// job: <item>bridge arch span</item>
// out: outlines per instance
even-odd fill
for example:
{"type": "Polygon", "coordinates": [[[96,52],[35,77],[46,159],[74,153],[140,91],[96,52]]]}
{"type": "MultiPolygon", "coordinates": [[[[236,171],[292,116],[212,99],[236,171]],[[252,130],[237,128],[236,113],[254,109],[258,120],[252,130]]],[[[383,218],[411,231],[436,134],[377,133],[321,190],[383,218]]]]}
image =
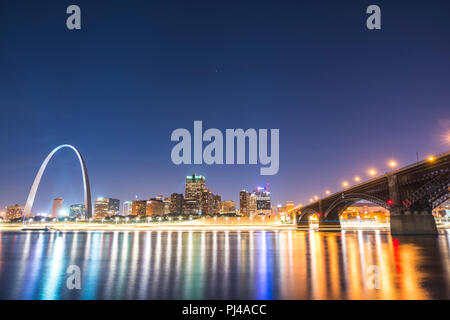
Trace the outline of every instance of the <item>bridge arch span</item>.
{"type": "Polygon", "coordinates": [[[56,152],[61,149],[65,148],[69,148],[73,150],[77,156],[79,160],[81,168],[83,180],[85,209],[88,218],[92,217],[92,209],[90,187],[86,164],[80,152],[74,146],[67,144],[63,144],[53,149],[48,155],[43,162],[35,178],[29,193],[24,210],[23,217],[23,222],[26,217],[30,216],[36,193],[40,183],[43,174],[45,170],[48,163],[56,152]]]}
{"type": "Polygon", "coordinates": [[[339,216],[346,208],[359,201],[364,200],[374,203],[388,210],[391,210],[391,206],[385,201],[377,197],[366,194],[360,193],[353,193],[349,194],[343,194],[330,205],[327,209],[324,214],[324,220],[331,218],[338,218],[339,216]]]}
{"type": "Polygon", "coordinates": [[[318,212],[312,208],[307,208],[303,210],[300,210],[296,213],[298,214],[297,219],[298,222],[302,221],[306,222],[308,217],[311,215],[318,214],[318,212]]]}

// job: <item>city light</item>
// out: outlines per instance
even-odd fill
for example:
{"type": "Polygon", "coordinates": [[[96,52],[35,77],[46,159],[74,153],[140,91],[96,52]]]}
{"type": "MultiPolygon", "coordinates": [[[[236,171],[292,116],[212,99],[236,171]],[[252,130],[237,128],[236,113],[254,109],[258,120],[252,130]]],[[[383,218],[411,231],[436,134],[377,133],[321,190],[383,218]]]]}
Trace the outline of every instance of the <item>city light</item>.
{"type": "Polygon", "coordinates": [[[435,157],[434,156],[430,156],[426,159],[430,162],[431,162],[435,161],[435,157]]]}
{"type": "Polygon", "coordinates": [[[327,195],[329,195],[331,193],[330,190],[326,190],[325,193],[327,195]]]}
{"type": "Polygon", "coordinates": [[[391,162],[390,160],[388,164],[389,166],[389,167],[393,168],[397,167],[397,162],[393,160],[391,160],[391,162]]]}
{"type": "Polygon", "coordinates": [[[314,200],[311,198],[308,200],[312,203],[314,200]]]}
{"type": "Polygon", "coordinates": [[[316,201],[320,198],[318,196],[314,196],[314,198],[316,201]]]}
{"type": "Polygon", "coordinates": [[[368,174],[371,176],[375,176],[377,173],[375,169],[369,169],[368,174]]]}
{"type": "Polygon", "coordinates": [[[346,181],[343,181],[342,184],[343,187],[348,187],[349,185],[350,184],[346,181]]]}
{"type": "Polygon", "coordinates": [[[359,176],[355,176],[354,179],[355,182],[360,182],[361,178],[359,176]]]}

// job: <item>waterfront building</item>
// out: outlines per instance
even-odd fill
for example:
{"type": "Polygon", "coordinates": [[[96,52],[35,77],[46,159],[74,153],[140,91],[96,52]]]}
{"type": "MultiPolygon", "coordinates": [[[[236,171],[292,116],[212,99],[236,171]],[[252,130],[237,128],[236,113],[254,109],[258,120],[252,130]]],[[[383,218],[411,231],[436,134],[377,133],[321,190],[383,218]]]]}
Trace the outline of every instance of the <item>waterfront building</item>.
{"type": "Polygon", "coordinates": [[[205,177],[200,175],[194,174],[192,176],[188,176],[186,177],[185,188],[185,199],[196,200],[200,202],[202,197],[202,194],[205,188],[205,177]]]}
{"type": "Polygon", "coordinates": [[[219,195],[214,195],[213,198],[214,203],[213,208],[213,214],[219,214],[221,210],[221,196],[219,195]]]}
{"type": "Polygon", "coordinates": [[[202,193],[201,204],[201,213],[207,215],[213,214],[214,212],[214,196],[212,192],[209,189],[205,188],[202,193]]]}
{"type": "Polygon", "coordinates": [[[96,219],[100,219],[113,216],[115,215],[119,215],[120,211],[120,200],[111,198],[97,197],[95,200],[94,212],[94,216],[96,219]]]}
{"type": "Polygon", "coordinates": [[[60,214],[60,211],[63,205],[63,198],[56,198],[53,200],[52,211],[50,217],[53,218],[58,218],[60,214]]]}
{"type": "Polygon", "coordinates": [[[236,212],[236,206],[234,202],[235,201],[230,200],[228,201],[222,201],[222,205],[221,212],[223,214],[235,214],[236,212]]]}
{"type": "Polygon", "coordinates": [[[153,198],[147,201],[146,202],[146,211],[145,215],[147,216],[156,215],[160,215],[164,214],[164,203],[162,202],[161,197],[159,198],[153,198]]]}
{"type": "Polygon", "coordinates": [[[271,199],[270,192],[267,187],[259,187],[255,189],[254,193],[256,196],[256,214],[267,214],[265,215],[271,214],[271,199]]]}
{"type": "Polygon", "coordinates": [[[250,195],[246,190],[245,190],[241,190],[239,194],[240,214],[245,216],[249,216],[250,195]]]}
{"type": "Polygon", "coordinates": [[[171,205],[170,197],[164,197],[163,202],[164,207],[163,212],[163,214],[170,214],[170,203],[171,205]]]}
{"type": "Polygon", "coordinates": [[[20,206],[17,204],[13,206],[7,206],[6,211],[6,220],[12,220],[19,219],[23,217],[23,213],[24,207],[20,206]]]}
{"type": "Polygon", "coordinates": [[[187,215],[196,215],[200,213],[200,208],[201,210],[200,203],[200,202],[194,199],[185,199],[183,205],[183,213],[187,215]]]}
{"type": "Polygon", "coordinates": [[[132,201],[132,211],[131,215],[136,216],[144,216],[146,215],[146,211],[147,201],[145,200],[136,200],[132,201]]]}
{"type": "Polygon", "coordinates": [[[83,204],[74,204],[69,207],[69,217],[74,218],[86,218],[86,214],[85,205],[83,204]]]}
{"type": "Polygon", "coordinates": [[[183,203],[184,199],[183,194],[173,193],[170,198],[170,213],[173,214],[179,214],[183,213],[183,203]]]}
{"type": "Polygon", "coordinates": [[[123,207],[122,216],[127,216],[132,214],[132,201],[126,201],[123,203],[123,207]]]}

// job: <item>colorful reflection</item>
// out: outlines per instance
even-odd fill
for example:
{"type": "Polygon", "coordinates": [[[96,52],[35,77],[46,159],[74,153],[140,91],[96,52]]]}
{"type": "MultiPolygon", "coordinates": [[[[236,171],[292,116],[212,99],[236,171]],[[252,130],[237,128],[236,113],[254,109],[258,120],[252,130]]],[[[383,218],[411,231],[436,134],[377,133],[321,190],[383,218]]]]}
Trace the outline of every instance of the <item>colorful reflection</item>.
{"type": "Polygon", "coordinates": [[[444,231],[437,237],[408,237],[394,238],[384,231],[360,231],[323,232],[311,231],[186,231],[41,232],[0,232],[0,299],[450,299],[450,232],[444,231]],[[67,288],[67,267],[77,265],[81,270],[81,290],[67,288]]]}

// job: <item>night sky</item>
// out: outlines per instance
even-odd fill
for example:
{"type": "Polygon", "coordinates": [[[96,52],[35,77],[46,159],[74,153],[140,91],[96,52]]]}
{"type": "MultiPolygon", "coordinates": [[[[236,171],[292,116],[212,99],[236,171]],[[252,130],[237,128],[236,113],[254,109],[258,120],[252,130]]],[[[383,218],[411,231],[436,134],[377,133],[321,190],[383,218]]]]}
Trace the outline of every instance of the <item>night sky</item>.
{"type": "MultiPolygon", "coordinates": [[[[24,204],[35,175],[45,156],[56,146],[67,142],[79,148],[87,163],[93,196],[109,196],[123,200],[142,199],[184,191],[184,177],[195,172],[205,175],[207,186],[224,199],[238,201],[238,191],[269,183],[274,205],[289,200],[305,203],[314,195],[323,195],[325,189],[337,191],[342,181],[364,173],[372,166],[382,173],[388,170],[386,162],[393,158],[402,166],[416,161],[416,151],[421,158],[450,150],[450,1],[440,1],[311,1],[196,1],[26,1],[0,0],[0,206],[24,204]],[[169,140],[173,130],[183,127],[193,132],[193,120],[202,120],[204,129],[251,128],[280,129],[280,170],[276,176],[260,176],[260,165],[173,165],[169,154],[175,144],[169,140]],[[66,7],[72,4],[80,5],[82,13],[82,30],[72,32],[66,28],[66,7]],[[380,5],[382,12],[382,30],[369,31],[366,27],[366,8],[372,4],[380,5]]],[[[66,205],[82,202],[82,181],[78,161],[69,149],[59,152],[47,168],[37,195],[33,212],[49,211],[53,197],[63,197],[66,205]]]]}

